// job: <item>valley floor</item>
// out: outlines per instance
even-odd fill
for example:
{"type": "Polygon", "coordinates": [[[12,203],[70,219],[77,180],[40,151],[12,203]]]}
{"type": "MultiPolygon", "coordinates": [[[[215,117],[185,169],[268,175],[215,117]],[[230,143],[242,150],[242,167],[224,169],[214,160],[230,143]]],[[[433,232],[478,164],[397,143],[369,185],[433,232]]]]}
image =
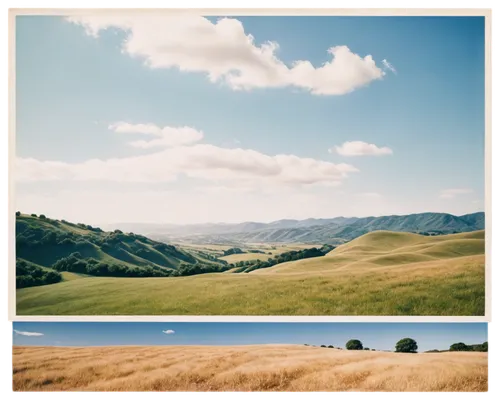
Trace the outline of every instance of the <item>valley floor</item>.
{"type": "Polygon", "coordinates": [[[487,353],[471,353],[467,352],[407,354],[372,351],[351,351],[296,345],[255,345],[251,346],[179,346],[145,347],[126,346],[112,347],[13,347],[13,385],[15,391],[487,391],[488,382],[487,353]]]}

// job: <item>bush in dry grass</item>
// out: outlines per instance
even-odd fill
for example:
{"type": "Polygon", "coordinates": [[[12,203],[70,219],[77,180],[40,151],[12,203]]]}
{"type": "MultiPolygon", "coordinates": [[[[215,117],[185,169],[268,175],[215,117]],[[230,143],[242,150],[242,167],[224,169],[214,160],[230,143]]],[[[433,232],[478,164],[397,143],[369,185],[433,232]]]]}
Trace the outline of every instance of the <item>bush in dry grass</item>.
{"type": "Polygon", "coordinates": [[[416,341],[414,339],[408,338],[404,338],[397,342],[396,347],[396,352],[403,353],[417,353],[418,346],[416,341]]]}
{"type": "Polygon", "coordinates": [[[361,341],[356,339],[350,339],[346,344],[346,349],[349,350],[363,350],[363,345],[361,341]]]}

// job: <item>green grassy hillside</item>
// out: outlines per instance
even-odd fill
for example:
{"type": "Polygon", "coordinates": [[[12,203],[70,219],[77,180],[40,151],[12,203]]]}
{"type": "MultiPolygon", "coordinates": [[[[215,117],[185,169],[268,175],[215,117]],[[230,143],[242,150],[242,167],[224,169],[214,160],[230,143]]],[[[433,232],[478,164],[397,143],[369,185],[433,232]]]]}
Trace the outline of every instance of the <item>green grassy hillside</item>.
{"type": "Polygon", "coordinates": [[[239,273],[208,274],[186,277],[124,279],[97,277],[76,279],[51,285],[19,289],[17,293],[18,315],[435,315],[462,316],[485,315],[485,278],[484,231],[464,234],[433,237],[386,232],[373,232],[340,247],[324,256],[284,263],[268,268],[245,274],[239,273]]]}
{"type": "Polygon", "coordinates": [[[300,260],[294,262],[284,263],[271,268],[250,272],[254,274],[277,274],[306,273],[343,269],[351,271],[355,269],[371,269],[381,267],[401,266],[407,264],[430,263],[438,263],[444,260],[469,256],[484,255],[485,249],[484,231],[472,232],[439,236],[426,236],[410,233],[380,231],[369,233],[350,242],[339,246],[323,257],[300,260]]]}
{"type": "Polygon", "coordinates": [[[45,216],[34,216],[21,214],[16,216],[16,257],[43,267],[52,268],[56,270],[102,276],[168,276],[183,269],[194,267],[198,268],[212,266],[216,269],[226,263],[200,251],[191,252],[132,233],[124,233],[118,230],[111,232],[105,232],[98,228],[82,224],[78,224],[46,218],[45,216]]]}

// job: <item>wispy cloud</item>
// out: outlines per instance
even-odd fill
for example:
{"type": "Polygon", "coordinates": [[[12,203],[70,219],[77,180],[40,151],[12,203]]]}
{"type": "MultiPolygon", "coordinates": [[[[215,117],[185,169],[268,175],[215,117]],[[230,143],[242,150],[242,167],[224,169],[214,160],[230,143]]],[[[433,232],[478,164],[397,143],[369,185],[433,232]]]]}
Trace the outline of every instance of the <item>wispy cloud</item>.
{"type": "Polygon", "coordinates": [[[35,332],[19,331],[14,329],[14,332],[19,335],[26,336],[41,336],[45,335],[43,333],[35,332]]]}
{"type": "Polygon", "coordinates": [[[382,63],[384,67],[384,68],[389,70],[395,74],[397,74],[397,71],[393,65],[385,59],[384,60],[383,58],[382,63]]]}
{"type": "Polygon", "coordinates": [[[374,198],[380,198],[383,196],[379,193],[375,192],[365,192],[358,194],[363,197],[374,198]]]}
{"type": "Polygon", "coordinates": [[[452,199],[459,195],[472,193],[473,191],[472,189],[464,188],[454,188],[452,189],[445,189],[441,191],[439,197],[443,199],[452,199]]]}
{"type": "Polygon", "coordinates": [[[191,142],[201,139],[202,133],[192,128],[161,128],[153,124],[130,124],[123,121],[109,125],[110,130],[124,135],[136,133],[154,137],[152,140],[131,142],[135,147],[148,148],[157,147],[157,151],[152,153],[122,158],[92,159],[76,163],[42,160],[31,158],[18,158],[16,168],[17,182],[50,181],[104,181],[127,182],[168,182],[175,181],[182,175],[192,178],[220,183],[224,181],[235,183],[245,182],[252,185],[259,184],[294,186],[315,185],[328,186],[337,185],[351,174],[359,170],[353,166],[345,163],[336,164],[318,159],[300,157],[292,154],[267,155],[255,150],[239,148],[225,148],[208,144],[191,142]]]}
{"type": "Polygon", "coordinates": [[[343,156],[378,156],[389,155],[393,154],[393,150],[388,147],[378,147],[377,145],[368,143],[361,141],[347,141],[340,146],[336,146],[327,150],[331,153],[335,152],[343,156]]]}
{"type": "Polygon", "coordinates": [[[175,334],[175,331],[173,330],[163,330],[162,332],[167,335],[170,335],[175,334]]]}
{"type": "Polygon", "coordinates": [[[117,133],[150,135],[155,138],[148,140],[140,140],[129,142],[131,146],[145,149],[150,148],[163,148],[187,145],[200,141],[203,137],[203,132],[187,126],[181,127],[168,127],[168,126],[161,128],[153,124],[132,124],[125,122],[116,122],[109,125],[108,129],[117,133]]]}

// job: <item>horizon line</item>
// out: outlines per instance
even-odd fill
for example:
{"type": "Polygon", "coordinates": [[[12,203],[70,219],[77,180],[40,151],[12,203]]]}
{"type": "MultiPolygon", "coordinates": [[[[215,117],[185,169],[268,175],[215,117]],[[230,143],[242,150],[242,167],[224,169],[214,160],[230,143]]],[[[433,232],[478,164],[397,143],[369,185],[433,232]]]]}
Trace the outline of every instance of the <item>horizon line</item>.
{"type": "MultiPolygon", "coordinates": [[[[349,219],[379,218],[386,217],[399,217],[426,214],[434,214],[449,215],[460,218],[469,215],[481,213],[486,214],[485,210],[479,210],[477,211],[459,215],[446,212],[439,212],[427,211],[404,214],[366,215],[368,216],[346,216],[342,215],[333,217],[312,217],[300,219],[294,218],[283,218],[275,220],[266,221],[248,220],[242,220],[238,222],[198,222],[182,223],[160,222],[137,222],[127,221],[117,222],[99,223],[99,225],[106,226],[120,224],[127,224],[160,225],[185,226],[204,225],[235,225],[247,223],[253,223],[270,224],[283,221],[294,221],[299,222],[309,220],[325,220],[342,219],[340,218],[349,219]]],[[[15,212],[21,212],[21,215],[31,216],[31,213],[18,211],[15,212]]],[[[46,218],[62,220],[65,218],[51,218],[50,216],[46,218]]],[[[39,217],[41,214],[37,214],[39,217]]]]}

